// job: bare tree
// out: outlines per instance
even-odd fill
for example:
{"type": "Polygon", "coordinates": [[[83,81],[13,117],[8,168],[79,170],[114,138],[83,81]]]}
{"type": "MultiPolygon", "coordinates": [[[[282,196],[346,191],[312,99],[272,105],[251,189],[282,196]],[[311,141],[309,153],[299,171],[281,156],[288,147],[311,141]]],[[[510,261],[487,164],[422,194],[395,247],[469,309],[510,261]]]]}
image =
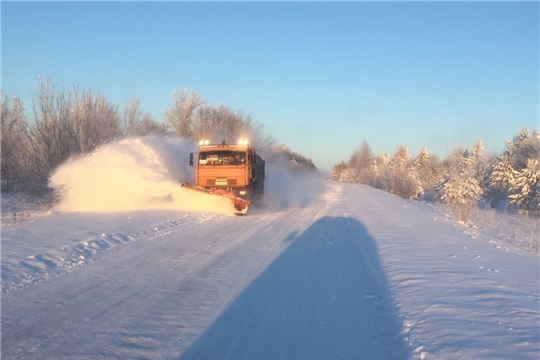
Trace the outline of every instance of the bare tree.
{"type": "Polygon", "coordinates": [[[223,140],[234,142],[242,138],[249,140],[250,144],[258,149],[259,152],[270,154],[275,143],[274,137],[265,134],[263,127],[253,120],[252,116],[241,111],[232,111],[227,105],[218,105],[217,107],[206,105],[198,108],[194,118],[192,137],[193,140],[207,139],[213,142],[219,142],[223,140]]]}
{"type": "Polygon", "coordinates": [[[28,124],[27,139],[29,145],[24,147],[25,156],[28,161],[32,163],[35,178],[37,182],[34,191],[41,192],[46,190],[46,184],[50,175],[55,168],[69,157],[72,152],[73,144],[73,131],[69,115],[69,100],[61,93],[56,91],[55,87],[50,84],[50,79],[44,80],[40,78],[38,85],[37,103],[32,106],[34,118],[32,123],[28,124]]]}
{"type": "Polygon", "coordinates": [[[125,137],[138,136],[143,136],[151,134],[164,135],[168,132],[165,125],[161,123],[157,123],[148,113],[144,113],[141,107],[139,98],[131,98],[124,108],[123,117],[123,134],[125,137]]]}
{"type": "Polygon", "coordinates": [[[51,85],[50,78],[44,79],[40,76],[38,83],[38,94],[32,107],[33,121],[29,122],[25,120],[20,120],[19,133],[24,135],[18,140],[17,153],[20,157],[20,173],[25,174],[18,177],[18,181],[23,184],[27,192],[34,193],[48,192],[47,182],[54,169],[73,154],[90,152],[98,146],[112,140],[120,134],[120,119],[116,106],[108,103],[104,96],[93,96],[90,91],[79,92],[75,85],[73,94],[66,94],[57,90],[55,86],[51,85]]]}
{"type": "Polygon", "coordinates": [[[230,110],[228,106],[220,104],[216,107],[207,105],[199,108],[196,115],[196,119],[194,125],[193,134],[195,138],[207,138],[215,142],[224,139],[228,141],[235,141],[241,137],[248,137],[248,130],[253,120],[250,115],[246,115],[241,112],[235,112],[230,110]]]}
{"type": "Polygon", "coordinates": [[[26,127],[26,119],[23,106],[21,100],[17,98],[10,99],[2,94],[0,94],[2,100],[0,104],[0,134],[1,138],[0,143],[1,160],[0,164],[1,172],[1,191],[20,191],[27,177],[24,159],[23,148],[27,140],[26,127]]]}
{"type": "Polygon", "coordinates": [[[101,145],[109,142],[121,135],[121,121],[118,110],[118,106],[108,102],[104,96],[99,95],[92,95],[91,90],[83,91],[79,94],[78,88],[74,86],[73,97],[73,102],[71,110],[72,123],[76,142],[79,153],[87,153],[101,145]]]}

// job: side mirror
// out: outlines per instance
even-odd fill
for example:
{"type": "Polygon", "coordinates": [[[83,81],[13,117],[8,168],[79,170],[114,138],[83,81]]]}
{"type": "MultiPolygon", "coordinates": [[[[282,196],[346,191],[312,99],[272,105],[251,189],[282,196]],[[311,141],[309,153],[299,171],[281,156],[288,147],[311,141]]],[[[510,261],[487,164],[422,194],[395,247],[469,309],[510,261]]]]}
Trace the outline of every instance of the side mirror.
{"type": "Polygon", "coordinates": [[[190,158],[189,165],[192,166],[194,165],[193,155],[195,154],[191,153],[190,154],[190,158]]]}

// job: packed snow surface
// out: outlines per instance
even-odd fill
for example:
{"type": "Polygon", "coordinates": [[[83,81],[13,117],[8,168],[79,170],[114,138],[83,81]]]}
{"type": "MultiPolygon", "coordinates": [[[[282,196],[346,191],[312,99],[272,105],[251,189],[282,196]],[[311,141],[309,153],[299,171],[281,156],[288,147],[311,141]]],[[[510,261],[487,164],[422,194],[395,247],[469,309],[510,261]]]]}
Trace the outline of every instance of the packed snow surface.
{"type": "MultiPolygon", "coordinates": [[[[116,359],[120,358],[193,359],[535,359],[539,358],[539,257],[451,220],[425,204],[405,200],[366,186],[329,182],[292,173],[280,167],[268,167],[265,206],[249,209],[247,216],[229,216],[228,211],[175,192],[179,176],[192,176],[180,168],[175,171],[170,150],[184,144],[154,143],[152,139],[141,139],[100,149],[111,156],[72,159],[69,166],[59,169],[51,181],[70,192],[58,208],[20,223],[2,223],[2,359],[116,359]],[[91,175],[97,183],[111,174],[96,174],[109,164],[117,177],[130,179],[139,186],[124,185],[102,196],[113,204],[101,207],[75,185],[91,175]],[[121,159],[140,153],[130,166],[115,163],[113,149],[121,159]],[[137,203],[127,203],[130,192],[142,191],[137,203]],[[157,171],[143,174],[148,167],[157,171]]],[[[187,163],[184,152],[193,151],[186,145],[176,161],[187,163]]]]}

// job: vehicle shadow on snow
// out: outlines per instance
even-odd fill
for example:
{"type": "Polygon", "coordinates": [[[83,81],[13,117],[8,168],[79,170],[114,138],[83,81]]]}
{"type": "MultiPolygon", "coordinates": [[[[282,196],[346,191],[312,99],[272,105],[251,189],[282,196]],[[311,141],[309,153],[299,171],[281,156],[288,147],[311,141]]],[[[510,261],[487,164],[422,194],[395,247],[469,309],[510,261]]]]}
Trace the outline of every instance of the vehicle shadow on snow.
{"type": "Polygon", "coordinates": [[[185,360],[190,359],[407,359],[409,354],[400,332],[400,327],[384,274],[379,260],[377,246],[362,224],[357,219],[338,217],[323,217],[298,236],[290,235],[292,245],[281,255],[234,300],[215,322],[195,342],[179,359],[185,360]]]}

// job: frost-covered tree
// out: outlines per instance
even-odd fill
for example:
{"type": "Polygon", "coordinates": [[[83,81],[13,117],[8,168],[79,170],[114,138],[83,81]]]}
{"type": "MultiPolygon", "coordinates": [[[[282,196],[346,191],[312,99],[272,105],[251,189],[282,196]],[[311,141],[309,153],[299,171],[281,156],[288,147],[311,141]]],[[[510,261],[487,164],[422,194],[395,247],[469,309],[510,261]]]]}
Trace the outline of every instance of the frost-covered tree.
{"type": "Polygon", "coordinates": [[[373,165],[373,154],[371,149],[369,145],[365,138],[359,148],[354,151],[349,160],[349,166],[354,170],[357,175],[356,183],[357,182],[365,184],[372,186],[375,186],[376,182],[376,178],[373,165]]]}
{"type": "Polygon", "coordinates": [[[440,166],[438,157],[434,155],[433,156],[428,153],[427,149],[424,145],[414,161],[413,166],[417,173],[418,180],[423,193],[422,197],[426,200],[432,200],[435,196],[437,185],[443,176],[442,167],[440,166]]]}
{"type": "MultiPolygon", "coordinates": [[[[513,187],[518,174],[528,167],[529,160],[533,160],[540,161],[540,133],[535,129],[531,134],[528,129],[521,129],[512,140],[506,140],[506,150],[495,161],[489,176],[489,194],[491,205],[495,208],[502,199],[510,199],[509,194],[518,195],[513,191],[509,190],[513,187]]],[[[516,201],[512,201],[513,204],[517,205],[516,201]]]]}
{"type": "Polygon", "coordinates": [[[150,115],[149,113],[144,113],[140,105],[140,98],[132,98],[126,105],[123,112],[123,137],[139,136],[143,136],[151,134],[162,135],[168,134],[165,124],[156,122],[150,115]]]}
{"type": "Polygon", "coordinates": [[[199,94],[193,90],[183,89],[177,89],[173,94],[173,105],[165,111],[166,121],[176,134],[182,137],[188,138],[192,138],[193,132],[194,115],[197,108],[204,104],[205,102],[199,94]]]}
{"type": "Polygon", "coordinates": [[[527,167],[528,159],[535,159],[540,161],[540,133],[536,128],[531,134],[527,128],[518,131],[512,140],[506,140],[507,146],[506,150],[503,152],[503,156],[509,160],[514,170],[520,171],[527,167]]]}
{"type": "Polygon", "coordinates": [[[388,167],[389,169],[390,156],[387,152],[376,156],[373,161],[373,171],[375,179],[375,183],[373,186],[377,188],[385,190],[385,174],[389,173],[388,167]]]}
{"type": "Polygon", "coordinates": [[[118,106],[108,101],[105,96],[99,94],[94,95],[91,90],[84,90],[80,92],[77,87],[73,88],[72,99],[69,104],[70,107],[68,116],[74,138],[76,148],[71,151],[71,153],[88,153],[92,151],[96,148],[113,140],[122,135],[122,120],[118,110],[118,106]]]}
{"type": "Polygon", "coordinates": [[[431,176],[431,172],[428,163],[430,156],[427,150],[426,146],[423,146],[413,163],[413,166],[416,171],[420,185],[423,191],[427,189],[429,185],[429,180],[431,176]]]}
{"type": "Polygon", "coordinates": [[[32,162],[32,177],[35,181],[31,191],[35,193],[47,192],[47,180],[54,169],[68,158],[77,149],[76,134],[70,114],[71,104],[68,96],[56,89],[50,82],[49,78],[44,80],[40,78],[38,84],[38,89],[37,101],[32,108],[33,114],[33,121],[28,123],[27,142],[23,149],[27,161],[32,162]]]}
{"type": "Polygon", "coordinates": [[[263,126],[255,121],[250,114],[247,114],[242,111],[234,111],[225,105],[221,104],[217,106],[206,105],[198,107],[193,117],[194,119],[192,127],[192,139],[197,141],[201,139],[208,139],[213,142],[220,142],[223,140],[230,142],[235,142],[242,138],[248,139],[251,145],[257,148],[260,153],[267,153],[271,156],[275,143],[275,139],[271,136],[265,133],[263,126]]]}
{"type": "Polygon", "coordinates": [[[336,181],[340,181],[340,178],[343,171],[345,169],[349,166],[348,165],[346,162],[341,162],[333,167],[330,173],[330,179],[336,181]]]}
{"type": "Polygon", "coordinates": [[[511,199],[511,203],[515,204],[520,211],[526,214],[540,214],[540,169],[538,160],[534,159],[529,159],[526,167],[521,171],[516,173],[514,178],[511,183],[510,191],[512,194],[508,197],[511,199]]]}
{"type": "Polygon", "coordinates": [[[358,175],[355,169],[354,169],[348,165],[341,171],[339,181],[343,182],[352,183],[357,183],[358,181],[358,175]]]}
{"type": "Polygon", "coordinates": [[[507,199],[510,192],[510,188],[518,172],[514,170],[509,159],[505,156],[501,156],[496,159],[495,163],[492,167],[492,171],[489,175],[489,189],[487,193],[487,199],[492,208],[497,208],[502,200],[507,199]]]}
{"type": "Polygon", "coordinates": [[[488,191],[489,185],[489,165],[483,153],[484,149],[482,139],[478,139],[476,143],[473,146],[470,156],[471,167],[475,177],[479,184],[482,189],[483,193],[488,191]]]}
{"type": "Polygon", "coordinates": [[[214,142],[220,142],[224,140],[231,142],[235,141],[242,137],[249,137],[249,130],[253,123],[253,119],[250,115],[240,111],[234,111],[225,105],[221,104],[217,106],[206,105],[198,108],[194,116],[194,121],[192,127],[193,139],[206,138],[214,142]]]}
{"type": "Polygon", "coordinates": [[[413,165],[417,168],[418,168],[425,164],[429,158],[430,156],[427,150],[427,147],[425,146],[424,145],[414,161],[414,163],[413,165]]]}
{"type": "Polygon", "coordinates": [[[442,194],[441,199],[447,203],[451,208],[458,221],[465,223],[468,222],[471,211],[473,210],[481,196],[482,190],[475,176],[475,170],[473,166],[473,162],[469,155],[469,152],[464,148],[454,150],[447,162],[448,166],[448,172],[441,186],[440,190],[442,194]]]}
{"type": "Polygon", "coordinates": [[[381,180],[386,190],[406,199],[410,199],[417,198],[422,193],[422,189],[418,179],[418,175],[411,161],[409,152],[407,146],[399,146],[394,154],[390,158],[389,164],[386,168],[381,180]]]}
{"type": "Polygon", "coordinates": [[[461,173],[453,176],[443,185],[443,192],[442,199],[449,204],[458,221],[465,223],[468,221],[470,214],[480,197],[482,192],[477,180],[471,174],[461,173]]]}
{"type": "Polygon", "coordinates": [[[490,175],[490,185],[493,187],[497,187],[504,190],[509,189],[514,181],[516,176],[518,173],[512,166],[510,162],[506,157],[498,158],[498,162],[494,166],[492,171],[490,175]]]}

